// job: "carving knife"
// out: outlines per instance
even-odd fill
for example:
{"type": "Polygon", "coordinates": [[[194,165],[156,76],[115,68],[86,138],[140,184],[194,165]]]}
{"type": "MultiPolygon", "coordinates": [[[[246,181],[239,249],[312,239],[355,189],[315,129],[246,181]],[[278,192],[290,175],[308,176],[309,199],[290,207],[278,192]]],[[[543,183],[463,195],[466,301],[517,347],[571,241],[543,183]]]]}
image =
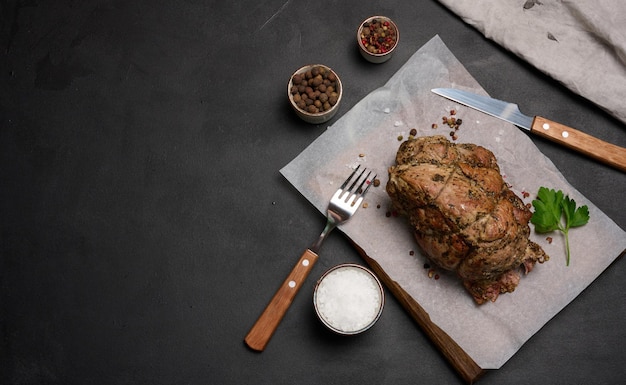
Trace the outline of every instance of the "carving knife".
{"type": "Polygon", "coordinates": [[[504,120],[530,132],[584,154],[599,161],[626,172],[626,148],[621,147],[601,140],[585,133],[554,121],[538,116],[533,117],[522,114],[517,104],[506,102],[486,96],[472,93],[457,89],[447,88],[436,88],[431,91],[439,95],[487,114],[504,120]]]}

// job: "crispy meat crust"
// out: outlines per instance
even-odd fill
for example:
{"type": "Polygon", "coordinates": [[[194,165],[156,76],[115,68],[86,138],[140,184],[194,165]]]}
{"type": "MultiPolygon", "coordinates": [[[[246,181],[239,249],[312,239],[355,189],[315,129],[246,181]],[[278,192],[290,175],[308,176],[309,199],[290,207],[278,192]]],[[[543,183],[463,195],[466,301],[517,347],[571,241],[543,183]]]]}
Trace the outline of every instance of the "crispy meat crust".
{"type": "Polygon", "coordinates": [[[495,157],[492,152],[478,145],[452,143],[443,136],[431,136],[407,140],[401,144],[396,156],[396,165],[389,168],[389,178],[386,188],[395,210],[407,217],[418,244],[432,262],[444,269],[455,271],[461,279],[465,287],[478,304],[496,300],[500,294],[514,291],[520,280],[520,267],[524,266],[525,274],[531,271],[536,262],[542,263],[549,259],[540,246],[529,240],[530,229],[528,223],[532,214],[520,198],[508,188],[502,177],[495,157]]]}

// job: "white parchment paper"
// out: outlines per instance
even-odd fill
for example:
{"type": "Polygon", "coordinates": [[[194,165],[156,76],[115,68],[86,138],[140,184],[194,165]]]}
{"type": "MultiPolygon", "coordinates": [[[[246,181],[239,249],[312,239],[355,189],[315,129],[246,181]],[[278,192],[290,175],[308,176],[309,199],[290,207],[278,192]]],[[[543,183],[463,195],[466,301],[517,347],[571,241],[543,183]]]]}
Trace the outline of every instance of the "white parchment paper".
{"type": "Polygon", "coordinates": [[[325,214],[329,198],[358,163],[376,171],[382,183],[379,187],[372,187],[366,198],[368,207],[362,208],[340,229],[373,259],[430,314],[431,320],[447,333],[484,369],[496,369],[502,366],[530,337],[588,286],[626,247],[626,233],[568,183],[547,157],[541,153],[524,132],[514,126],[457,104],[434,94],[430,90],[436,87],[454,87],[485,94],[485,92],[447,48],[437,35],[415,53],[385,85],[365,97],[284,168],[280,171],[315,207],[325,214]],[[414,127],[420,136],[449,134],[450,128],[441,124],[442,116],[449,116],[452,108],[463,122],[458,132],[458,142],[476,143],[494,151],[505,179],[519,196],[524,192],[532,194],[524,201],[530,203],[541,185],[562,190],[580,205],[588,204],[591,220],[586,226],[570,230],[572,257],[570,266],[566,268],[564,238],[557,233],[552,234],[553,243],[546,242],[546,235],[533,234],[532,238],[552,257],[547,263],[537,265],[529,275],[523,277],[515,292],[500,296],[496,302],[477,306],[453,274],[439,271],[440,279],[429,278],[424,264],[427,260],[419,252],[405,219],[386,215],[391,203],[383,187],[388,179],[387,168],[393,164],[400,142],[397,137],[407,138],[414,127]],[[432,129],[432,123],[438,123],[438,128],[432,129]]]}

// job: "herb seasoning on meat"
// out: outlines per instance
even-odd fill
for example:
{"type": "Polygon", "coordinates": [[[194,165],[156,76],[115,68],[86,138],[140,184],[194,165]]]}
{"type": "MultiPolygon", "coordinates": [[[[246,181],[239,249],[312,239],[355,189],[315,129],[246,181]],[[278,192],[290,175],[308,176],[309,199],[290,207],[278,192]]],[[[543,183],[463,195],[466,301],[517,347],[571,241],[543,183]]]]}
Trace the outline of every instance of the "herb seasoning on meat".
{"type": "Polygon", "coordinates": [[[528,223],[532,214],[522,200],[509,189],[502,177],[493,152],[475,144],[455,144],[440,135],[412,139],[402,142],[396,156],[396,165],[389,168],[389,178],[386,189],[395,210],[407,218],[417,243],[430,261],[447,270],[455,271],[461,279],[465,287],[478,304],[496,300],[500,294],[514,291],[520,280],[520,266],[528,274],[537,262],[543,263],[549,259],[540,246],[529,240],[530,230],[528,223]]]}

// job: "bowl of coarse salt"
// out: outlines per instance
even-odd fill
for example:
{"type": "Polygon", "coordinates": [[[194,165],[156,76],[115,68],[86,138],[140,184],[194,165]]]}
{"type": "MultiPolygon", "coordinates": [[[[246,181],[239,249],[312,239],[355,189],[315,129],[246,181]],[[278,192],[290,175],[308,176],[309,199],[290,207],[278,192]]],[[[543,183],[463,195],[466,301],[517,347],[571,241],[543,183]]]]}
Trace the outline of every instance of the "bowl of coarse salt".
{"type": "Polygon", "coordinates": [[[371,271],[364,267],[356,264],[340,264],[326,271],[318,281],[315,287],[313,299],[315,310],[322,323],[332,331],[344,335],[353,335],[361,333],[372,327],[380,317],[384,306],[384,293],[383,288],[379,280],[371,271]]]}

